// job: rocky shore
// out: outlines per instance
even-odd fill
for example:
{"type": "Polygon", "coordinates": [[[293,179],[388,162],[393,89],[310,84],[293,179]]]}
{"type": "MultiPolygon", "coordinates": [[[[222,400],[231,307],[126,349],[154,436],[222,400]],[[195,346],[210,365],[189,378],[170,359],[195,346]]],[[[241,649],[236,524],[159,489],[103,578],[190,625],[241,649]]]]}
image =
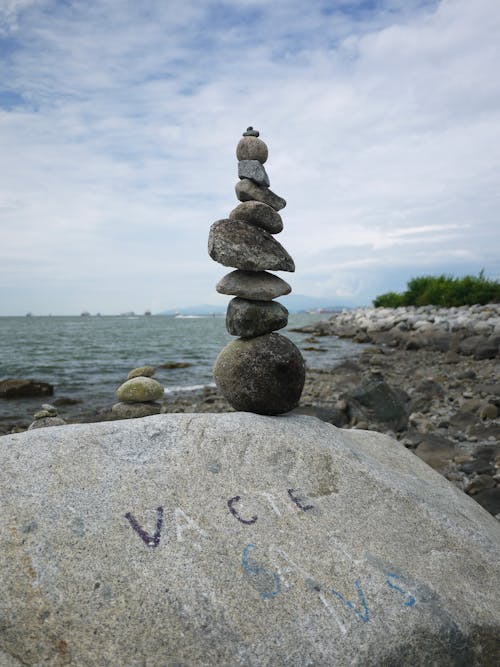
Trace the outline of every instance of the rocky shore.
{"type": "MultiPolygon", "coordinates": [[[[492,514],[500,518],[500,372],[499,365],[500,321],[500,304],[446,309],[432,307],[387,309],[361,308],[340,313],[299,330],[304,335],[302,348],[317,349],[318,363],[307,369],[305,386],[297,413],[312,415],[340,427],[373,430],[391,435],[458,487],[470,495],[492,514]],[[334,368],[323,368],[321,360],[321,339],[326,336],[346,337],[361,343],[358,357],[344,361],[334,368]]],[[[166,395],[158,401],[161,413],[210,413],[231,412],[232,408],[213,386],[185,395],[166,395]]],[[[71,419],[61,407],[61,414],[69,423],[106,421],[119,418],[108,405],[97,412],[81,412],[71,419]]],[[[24,426],[13,424],[11,431],[25,430],[24,426]]]]}

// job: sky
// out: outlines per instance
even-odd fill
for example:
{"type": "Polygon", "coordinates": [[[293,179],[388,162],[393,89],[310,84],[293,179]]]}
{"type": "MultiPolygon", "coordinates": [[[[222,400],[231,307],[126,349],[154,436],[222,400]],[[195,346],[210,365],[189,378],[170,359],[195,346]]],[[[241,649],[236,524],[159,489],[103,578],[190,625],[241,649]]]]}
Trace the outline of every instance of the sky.
{"type": "Polygon", "coordinates": [[[488,278],[500,279],[500,3],[496,0],[84,0],[0,0],[0,315],[145,312],[198,304],[222,304],[229,298],[216,293],[215,283],[230,270],[212,261],[207,252],[208,229],[237,205],[234,187],[237,181],[236,145],[247,126],[258,128],[270,151],[266,167],[273,191],[287,200],[283,232],[276,237],[295,260],[296,273],[280,273],[296,293],[322,298],[326,305],[368,305],[378,293],[403,290],[409,278],[426,274],[477,275],[483,268],[488,278]]]}

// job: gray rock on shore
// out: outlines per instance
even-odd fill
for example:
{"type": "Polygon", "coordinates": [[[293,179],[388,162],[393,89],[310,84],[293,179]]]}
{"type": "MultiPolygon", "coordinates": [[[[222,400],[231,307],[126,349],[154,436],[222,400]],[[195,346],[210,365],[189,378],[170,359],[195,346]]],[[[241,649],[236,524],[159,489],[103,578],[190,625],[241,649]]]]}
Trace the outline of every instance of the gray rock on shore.
{"type": "Polygon", "coordinates": [[[137,376],[126,381],[117,389],[116,394],[119,401],[130,402],[145,402],[154,401],[164,396],[164,387],[157,381],[150,377],[137,376]]]}
{"type": "Polygon", "coordinates": [[[489,514],[395,441],[376,433],[340,430],[312,417],[266,417],[235,413],[220,415],[162,415],[127,421],[65,426],[4,437],[0,455],[0,488],[2,492],[2,520],[0,524],[0,617],[2,621],[0,664],[10,667],[53,665],[235,667],[267,667],[417,665],[497,667],[500,623],[500,526],[489,514]]]}
{"type": "Polygon", "coordinates": [[[222,219],[216,222],[210,228],[208,244],[208,249],[210,257],[222,265],[250,271],[280,270],[292,272],[296,269],[293,260],[283,246],[264,230],[237,220],[222,219]]]}
{"type": "Polygon", "coordinates": [[[217,284],[216,289],[219,293],[238,296],[248,299],[261,300],[269,301],[277,297],[291,293],[291,288],[289,284],[279,277],[273,274],[263,271],[248,271],[237,270],[225,275],[217,284]]]}
{"type": "Polygon", "coordinates": [[[272,234],[280,233],[283,229],[283,224],[282,219],[278,212],[266,204],[252,200],[243,202],[230,212],[229,219],[234,220],[239,220],[262,228],[272,234]]]}
{"type": "Polygon", "coordinates": [[[268,188],[260,186],[245,177],[237,183],[235,187],[236,194],[238,199],[243,202],[253,200],[261,202],[271,206],[274,210],[278,211],[282,209],[286,206],[286,200],[280,197],[268,188]]]}
{"type": "Polygon", "coordinates": [[[231,335],[239,336],[243,338],[252,338],[278,330],[286,326],[288,322],[288,310],[281,304],[275,301],[264,301],[244,299],[240,297],[236,297],[229,302],[226,318],[226,328],[231,335]]]}

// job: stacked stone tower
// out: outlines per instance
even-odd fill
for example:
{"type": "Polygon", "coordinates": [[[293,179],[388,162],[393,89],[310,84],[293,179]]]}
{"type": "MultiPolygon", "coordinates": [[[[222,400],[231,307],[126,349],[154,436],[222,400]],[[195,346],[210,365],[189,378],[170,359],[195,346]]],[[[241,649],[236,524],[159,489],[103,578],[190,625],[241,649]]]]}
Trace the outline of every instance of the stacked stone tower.
{"type": "Polygon", "coordinates": [[[273,237],[284,229],[279,211],[286,206],[286,201],[269,189],[270,182],[264,166],[268,156],[268,147],[259,137],[259,132],[249,127],[236,147],[239,181],[236,186],[236,195],[241,203],[229,214],[229,218],[215,222],[210,229],[208,247],[210,256],[222,265],[236,269],[222,278],[216,288],[218,292],[234,296],[227,308],[226,324],[229,334],[240,337],[226,346],[219,354],[214,369],[215,381],[220,391],[235,409],[263,414],[279,414],[291,410],[298,404],[305,380],[305,366],[301,353],[289,339],[275,332],[288,324],[288,310],[274,299],[291,291],[290,285],[269,271],[295,271],[294,262],[282,245],[273,237]]]}

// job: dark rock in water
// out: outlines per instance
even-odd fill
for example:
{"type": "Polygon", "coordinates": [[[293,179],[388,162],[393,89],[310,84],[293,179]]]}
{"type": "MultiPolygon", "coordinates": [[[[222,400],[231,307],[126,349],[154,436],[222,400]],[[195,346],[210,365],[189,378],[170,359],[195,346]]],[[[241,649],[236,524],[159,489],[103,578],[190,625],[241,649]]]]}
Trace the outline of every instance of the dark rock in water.
{"type": "Polygon", "coordinates": [[[285,413],[295,408],[298,404],[305,380],[305,364],[299,349],[288,339],[276,332],[250,339],[240,339],[230,342],[218,355],[214,370],[214,376],[218,388],[235,410],[247,411],[268,415],[285,413]]]}
{"type": "Polygon", "coordinates": [[[393,429],[402,430],[408,425],[408,415],[405,404],[398,393],[384,381],[382,377],[375,374],[363,381],[360,386],[347,393],[344,397],[348,404],[351,416],[361,419],[389,424],[393,429]]]}
{"type": "Polygon", "coordinates": [[[242,179],[246,178],[261,186],[268,187],[270,186],[270,180],[263,165],[257,160],[241,160],[238,164],[238,177],[242,179]]]}
{"type": "Polygon", "coordinates": [[[216,289],[219,293],[233,295],[248,299],[268,301],[291,292],[291,288],[289,284],[276,275],[262,271],[249,271],[235,270],[222,278],[217,284],[216,289]]]}
{"type": "Polygon", "coordinates": [[[222,219],[216,222],[211,226],[209,235],[208,246],[209,253],[212,258],[223,265],[251,271],[280,270],[292,272],[296,269],[293,260],[283,246],[264,230],[237,220],[222,219]]]}
{"type": "Polygon", "coordinates": [[[268,157],[268,148],[264,141],[253,136],[244,136],[239,142],[237,146],[236,153],[238,160],[257,160],[264,165],[268,157]]]}
{"type": "Polygon", "coordinates": [[[169,369],[177,369],[190,367],[192,364],[188,362],[166,362],[158,365],[160,368],[169,369]]]}
{"type": "Polygon", "coordinates": [[[252,181],[245,178],[238,182],[235,187],[236,194],[238,199],[243,202],[251,200],[259,201],[263,203],[267,204],[277,211],[282,210],[286,205],[286,200],[280,197],[267,188],[259,186],[252,181]]]}
{"type": "Polygon", "coordinates": [[[39,397],[53,395],[54,391],[54,388],[52,384],[30,379],[6,379],[0,381],[0,399],[17,399],[39,397]]]}
{"type": "Polygon", "coordinates": [[[260,336],[282,328],[286,326],[288,322],[288,310],[281,304],[275,301],[250,300],[237,297],[229,301],[226,318],[226,325],[228,332],[232,335],[248,338],[260,336]]]}
{"type": "Polygon", "coordinates": [[[82,401],[81,399],[77,399],[69,397],[61,397],[54,399],[52,402],[53,405],[59,407],[64,406],[75,405],[81,403],[82,401]]]}
{"type": "Polygon", "coordinates": [[[230,212],[229,217],[232,220],[240,220],[245,222],[262,228],[273,235],[281,232],[283,228],[282,216],[270,206],[261,202],[255,201],[247,201],[240,204],[230,212]]]}

